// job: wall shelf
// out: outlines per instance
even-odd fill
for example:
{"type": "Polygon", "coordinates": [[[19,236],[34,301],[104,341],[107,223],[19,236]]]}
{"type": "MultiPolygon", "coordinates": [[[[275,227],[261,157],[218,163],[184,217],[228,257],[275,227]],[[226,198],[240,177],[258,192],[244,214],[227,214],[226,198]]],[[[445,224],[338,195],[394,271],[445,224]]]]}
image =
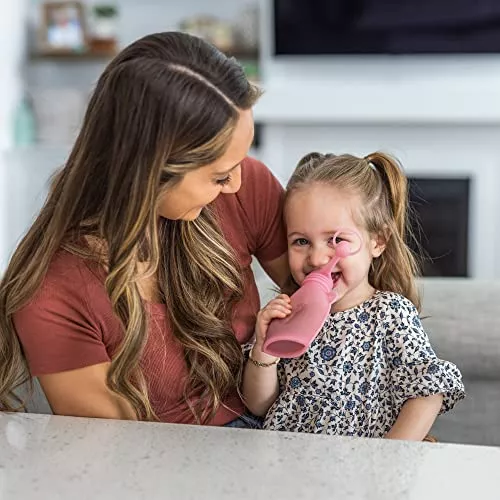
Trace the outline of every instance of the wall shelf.
{"type": "Polygon", "coordinates": [[[30,61],[64,61],[69,62],[92,61],[100,62],[112,59],[117,53],[117,51],[101,52],[61,52],[55,51],[45,52],[41,51],[32,53],[28,56],[30,61]]]}
{"type": "Polygon", "coordinates": [[[244,48],[239,48],[235,47],[234,49],[222,50],[228,57],[234,57],[238,60],[243,61],[259,61],[259,52],[256,50],[247,50],[244,48]]]}

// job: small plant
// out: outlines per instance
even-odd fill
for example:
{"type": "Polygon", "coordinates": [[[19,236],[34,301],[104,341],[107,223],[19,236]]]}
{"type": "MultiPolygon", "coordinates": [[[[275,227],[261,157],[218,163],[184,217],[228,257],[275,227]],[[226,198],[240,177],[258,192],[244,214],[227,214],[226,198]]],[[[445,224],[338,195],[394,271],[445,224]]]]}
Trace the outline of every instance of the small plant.
{"type": "Polygon", "coordinates": [[[101,5],[94,5],[93,9],[94,13],[95,16],[99,18],[112,18],[117,16],[118,14],[118,10],[116,6],[112,5],[107,5],[103,4],[101,5]]]}

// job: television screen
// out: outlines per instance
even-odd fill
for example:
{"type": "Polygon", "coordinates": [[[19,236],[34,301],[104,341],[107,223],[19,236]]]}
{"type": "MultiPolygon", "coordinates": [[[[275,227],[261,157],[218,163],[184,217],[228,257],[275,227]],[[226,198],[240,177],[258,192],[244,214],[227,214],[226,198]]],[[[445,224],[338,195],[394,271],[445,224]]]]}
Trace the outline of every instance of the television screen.
{"type": "Polygon", "coordinates": [[[364,54],[496,53],[500,53],[500,0],[303,0],[274,0],[274,46],[276,55],[364,54]]]}

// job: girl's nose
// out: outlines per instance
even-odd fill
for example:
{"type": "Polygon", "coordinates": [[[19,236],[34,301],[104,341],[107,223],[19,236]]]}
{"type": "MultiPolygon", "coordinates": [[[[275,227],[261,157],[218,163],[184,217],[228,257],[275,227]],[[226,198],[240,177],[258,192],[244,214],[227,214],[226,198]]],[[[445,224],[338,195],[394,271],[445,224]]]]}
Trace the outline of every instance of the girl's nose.
{"type": "Polygon", "coordinates": [[[323,250],[318,250],[312,249],[309,255],[309,264],[312,268],[316,269],[324,266],[330,261],[331,257],[327,251],[323,250]]]}

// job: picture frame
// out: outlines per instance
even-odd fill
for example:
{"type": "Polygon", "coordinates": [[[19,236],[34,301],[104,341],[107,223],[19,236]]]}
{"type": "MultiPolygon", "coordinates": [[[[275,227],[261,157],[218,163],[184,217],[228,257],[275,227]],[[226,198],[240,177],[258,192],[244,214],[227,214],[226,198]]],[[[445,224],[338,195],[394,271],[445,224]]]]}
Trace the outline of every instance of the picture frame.
{"type": "Polygon", "coordinates": [[[88,34],[85,16],[85,11],[83,3],[78,1],[49,1],[42,4],[42,14],[40,39],[40,48],[42,53],[47,54],[67,54],[82,53],[88,51],[88,34]]]}

